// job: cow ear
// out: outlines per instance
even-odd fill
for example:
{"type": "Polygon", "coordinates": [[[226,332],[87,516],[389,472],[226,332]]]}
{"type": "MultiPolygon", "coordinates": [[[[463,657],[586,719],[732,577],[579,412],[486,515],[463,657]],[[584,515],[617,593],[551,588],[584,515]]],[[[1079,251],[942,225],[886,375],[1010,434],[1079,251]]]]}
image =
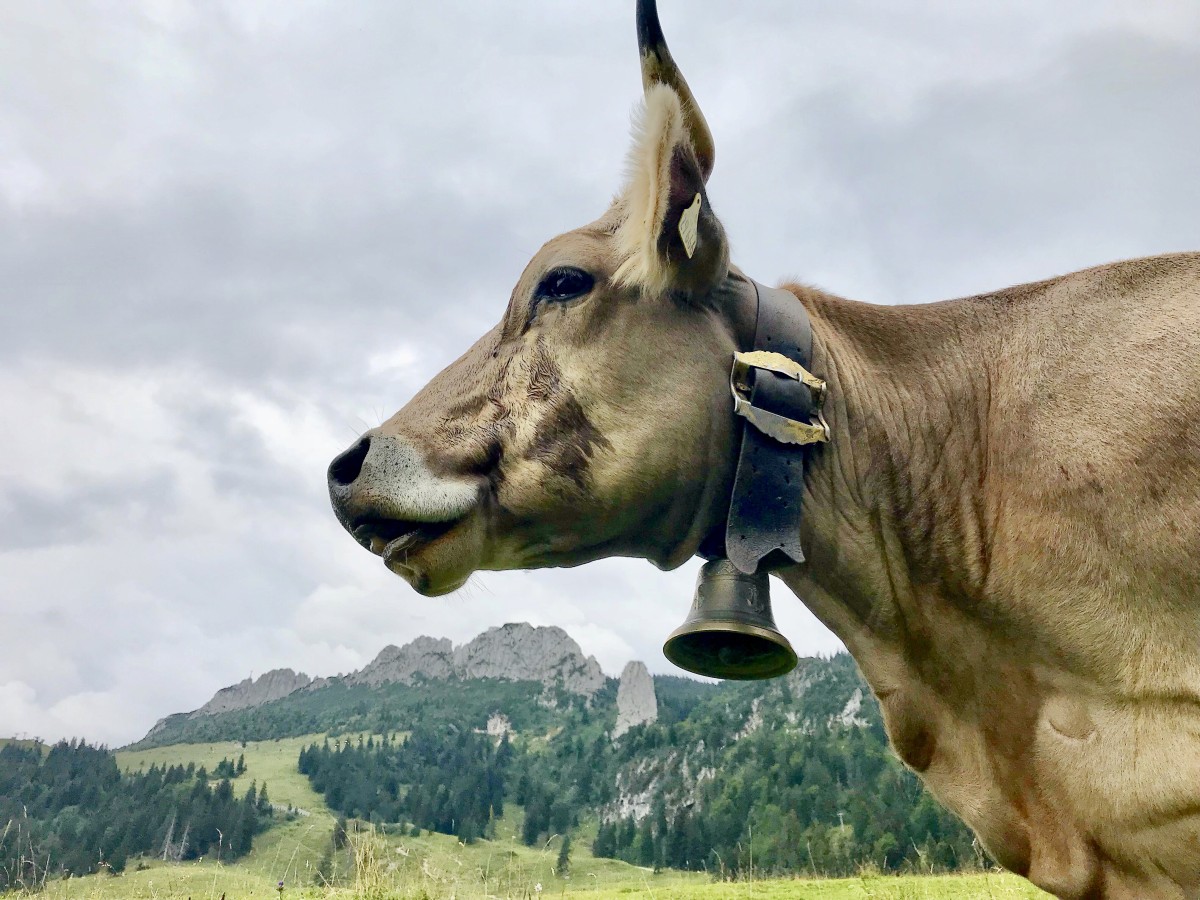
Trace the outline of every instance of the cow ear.
{"type": "Polygon", "coordinates": [[[669,86],[658,84],[647,89],[644,105],[635,126],[626,187],[618,199],[624,215],[615,235],[622,262],[615,276],[619,282],[655,293],[667,291],[704,292],[718,283],[728,271],[728,247],[722,226],[710,206],[705,189],[705,176],[689,138],[680,98],[669,86]]]}

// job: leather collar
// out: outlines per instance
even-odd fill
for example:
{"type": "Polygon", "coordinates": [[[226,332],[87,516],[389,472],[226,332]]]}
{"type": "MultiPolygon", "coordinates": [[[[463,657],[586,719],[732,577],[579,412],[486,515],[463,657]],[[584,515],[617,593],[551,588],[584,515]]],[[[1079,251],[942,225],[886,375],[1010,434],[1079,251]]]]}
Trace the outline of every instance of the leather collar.
{"type": "Polygon", "coordinates": [[[730,379],[735,412],[741,423],[740,450],[723,534],[715,532],[703,542],[700,553],[709,558],[725,556],[741,571],[749,574],[805,561],[799,537],[805,461],[819,443],[829,442],[830,431],[820,411],[826,395],[826,382],[808,372],[812,349],[812,327],[804,306],[793,293],[752,282],[756,295],[756,324],[752,347],[734,355],[730,379]]]}

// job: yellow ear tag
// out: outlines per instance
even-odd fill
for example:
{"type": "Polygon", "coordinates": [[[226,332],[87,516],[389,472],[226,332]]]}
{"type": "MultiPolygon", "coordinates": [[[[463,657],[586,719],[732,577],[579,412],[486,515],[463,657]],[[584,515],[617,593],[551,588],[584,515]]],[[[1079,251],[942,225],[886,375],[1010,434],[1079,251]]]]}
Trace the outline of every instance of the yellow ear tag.
{"type": "Polygon", "coordinates": [[[697,192],[691,204],[681,215],[678,227],[685,251],[689,259],[693,257],[697,242],[698,232],[698,221],[701,205],[701,194],[697,192]]]}

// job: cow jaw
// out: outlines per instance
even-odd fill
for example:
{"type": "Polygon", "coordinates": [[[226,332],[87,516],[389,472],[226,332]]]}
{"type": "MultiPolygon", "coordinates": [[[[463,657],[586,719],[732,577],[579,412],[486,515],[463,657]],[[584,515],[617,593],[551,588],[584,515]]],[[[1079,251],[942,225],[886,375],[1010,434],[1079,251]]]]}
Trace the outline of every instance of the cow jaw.
{"type": "Polygon", "coordinates": [[[329,490],[338,519],[362,546],[382,558],[389,569],[407,580],[419,592],[430,596],[447,593],[461,586],[477,566],[481,486],[476,479],[436,475],[415,443],[377,428],[369,432],[330,465],[329,490]]]}
{"type": "Polygon", "coordinates": [[[420,594],[430,597],[448,594],[462,587],[477,568],[483,552],[484,522],[479,514],[470,514],[463,519],[454,523],[443,533],[428,541],[418,541],[411,545],[394,542],[385,549],[381,555],[387,568],[404,579],[420,594]]]}

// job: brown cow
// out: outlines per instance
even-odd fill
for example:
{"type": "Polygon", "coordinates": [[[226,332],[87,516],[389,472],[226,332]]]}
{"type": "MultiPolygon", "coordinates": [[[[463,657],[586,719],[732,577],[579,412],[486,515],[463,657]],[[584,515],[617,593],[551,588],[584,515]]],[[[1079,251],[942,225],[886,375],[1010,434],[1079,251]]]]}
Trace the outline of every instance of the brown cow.
{"type": "MultiPolygon", "coordinates": [[[[880,700],[894,748],[946,805],[962,816],[1000,863],[1065,898],[1200,896],[1200,253],[1121,262],[967,299],[912,306],[870,306],[799,285],[788,286],[810,317],[814,335],[811,368],[828,382],[827,418],[833,440],[812,454],[802,486],[804,563],[775,573],[846,643],[880,700]]],[[[666,569],[683,564],[725,519],[738,447],[728,387],[731,356],[754,339],[754,285],[729,262],[727,242],[704,189],[715,156],[707,125],[662,41],[652,1],[638,4],[646,99],[633,141],[628,184],[600,220],[550,240],[527,264],[500,323],[392,417],[331,464],[329,478],[335,512],[354,536],[424,595],[453,592],[476,570],[569,566],[612,555],[643,557],[666,569]]]]}

